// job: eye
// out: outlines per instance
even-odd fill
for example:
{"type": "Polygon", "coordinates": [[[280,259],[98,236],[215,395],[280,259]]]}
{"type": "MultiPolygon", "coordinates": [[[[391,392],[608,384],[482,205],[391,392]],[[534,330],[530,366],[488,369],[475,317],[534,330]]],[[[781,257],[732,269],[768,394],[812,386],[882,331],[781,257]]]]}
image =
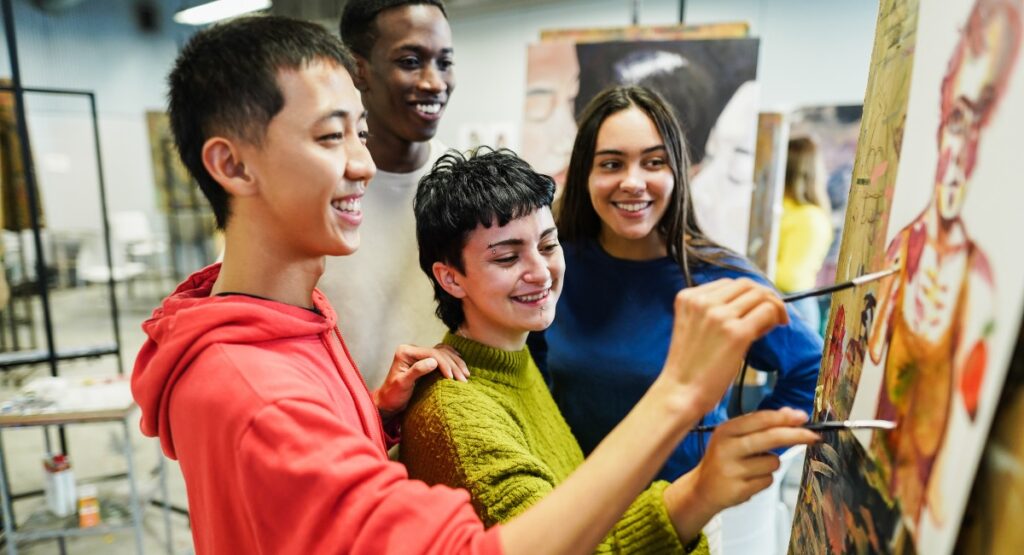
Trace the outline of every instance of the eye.
{"type": "Polygon", "coordinates": [[[418,57],[412,56],[408,56],[400,58],[396,61],[398,66],[404,69],[417,69],[420,65],[420,61],[418,57]]]}
{"type": "Polygon", "coordinates": [[[365,144],[369,138],[370,134],[368,130],[360,130],[358,135],[361,141],[365,144]]]}
{"type": "Polygon", "coordinates": [[[556,240],[555,242],[547,243],[541,246],[541,251],[549,254],[557,251],[560,245],[556,240]]]}
{"type": "Polygon", "coordinates": [[[497,264],[504,265],[509,265],[513,263],[518,260],[518,255],[507,255],[502,257],[491,260],[497,264]]]}
{"type": "Polygon", "coordinates": [[[620,161],[613,159],[607,159],[599,162],[598,167],[604,170],[613,171],[619,169],[621,165],[620,161]]]}
{"type": "Polygon", "coordinates": [[[456,63],[451,59],[445,58],[438,61],[438,68],[442,71],[447,71],[453,67],[456,63]]]}
{"type": "Polygon", "coordinates": [[[344,134],[341,132],[336,132],[332,133],[326,134],[317,138],[317,142],[341,142],[344,138],[344,134]]]}
{"type": "Polygon", "coordinates": [[[659,169],[667,165],[667,161],[664,158],[658,157],[657,158],[647,159],[646,165],[650,168],[655,169],[659,169]]]}

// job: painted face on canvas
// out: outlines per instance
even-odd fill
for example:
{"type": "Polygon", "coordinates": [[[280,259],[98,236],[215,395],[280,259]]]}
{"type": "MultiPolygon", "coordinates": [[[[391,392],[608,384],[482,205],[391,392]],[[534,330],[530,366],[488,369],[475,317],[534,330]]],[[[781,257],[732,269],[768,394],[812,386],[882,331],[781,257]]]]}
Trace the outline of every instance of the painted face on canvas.
{"type": "Polygon", "coordinates": [[[552,176],[559,186],[563,185],[577,127],[574,114],[574,103],[579,90],[579,67],[574,43],[566,41],[554,41],[530,46],[528,54],[527,75],[527,86],[522,133],[522,155],[539,172],[552,176]]]}
{"type": "Polygon", "coordinates": [[[455,87],[454,58],[450,27],[443,13],[435,6],[421,4],[403,6],[382,11],[374,22],[380,33],[370,52],[370,62],[365,71],[364,101],[371,115],[374,134],[388,134],[408,142],[421,142],[429,140],[435,135],[449,98],[455,87]]]}
{"type": "Polygon", "coordinates": [[[555,308],[561,289],[565,265],[552,214],[548,207],[543,207],[526,216],[512,221],[504,226],[478,227],[470,233],[463,251],[463,272],[456,272],[468,333],[475,339],[494,346],[515,345],[522,342],[529,331],[539,331],[547,328],[554,318],[555,308]]]}
{"type": "Polygon", "coordinates": [[[259,145],[244,143],[239,146],[248,171],[257,181],[267,222],[279,230],[278,236],[288,243],[291,250],[312,256],[352,254],[360,245],[359,226],[362,220],[361,200],[367,183],[375,174],[375,167],[365,144],[367,130],[363,106],[349,74],[342,66],[329,62],[313,62],[299,69],[279,71],[277,80],[284,99],[284,107],[270,120],[263,140],[259,145]]]}
{"type": "Polygon", "coordinates": [[[665,256],[665,244],[656,229],[667,209],[674,184],[674,179],[663,140],[651,118],[639,108],[632,107],[610,115],[603,123],[597,135],[595,154],[588,181],[588,189],[592,204],[601,221],[600,244],[613,256],[632,259],[665,256]]]}
{"type": "MultiPolygon", "coordinates": [[[[969,47],[964,49],[962,59],[947,77],[948,81],[944,94],[949,95],[950,105],[945,109],[939,131],[939,157],[937,171],[936,200],[940,215],[945,219],[952,219],[959,216],[966,193],[966,186],[974,171],[977,159],[983,119],[996,101],[997,92],[994,84],[998,77],[999,52],[992,48],[974,49],[969,47]]],[[[994,22],[986,35],[995,43],[999,38],[1000,24],[994,22]]]]}
{"type": "Polygon", "coordinates": [[[967,96],[958,95],[941,126],[939,136],[939,157],[937,173],[936,199],[940,215],[945,219],[953,219],[959,215],[965,196],[967,182],[972,173],[977,153],[979,133],[978,116],[975,102],[967,96]]]}

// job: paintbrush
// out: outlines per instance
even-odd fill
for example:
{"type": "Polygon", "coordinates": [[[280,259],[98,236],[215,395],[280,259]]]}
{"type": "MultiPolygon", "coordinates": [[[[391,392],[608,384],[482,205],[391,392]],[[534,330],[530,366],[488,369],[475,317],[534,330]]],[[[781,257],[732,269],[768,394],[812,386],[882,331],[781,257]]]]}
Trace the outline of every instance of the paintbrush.
{"type": "Polygon", "coordinates": [[[782,300],[786,303],[810,297],[814,297],[850,288],[877,280],[890,275],[898,271],[898,266],[889,269],[864,275],[845,282],[830,285],[790,294],[782,296],[782,300]]]}
{"type": "MultiPolygon", "coordinates": [[[[866,429],[891,430],[896,428],[896,423],[888,420],[836,420],[834,421],[809,422],[802,425],[803,428],[813,431],[836,431],[866,429]]],[[[712,432],[716,429],[717,425],[702,425],[694,428],[691,432],[712,432]]]]}

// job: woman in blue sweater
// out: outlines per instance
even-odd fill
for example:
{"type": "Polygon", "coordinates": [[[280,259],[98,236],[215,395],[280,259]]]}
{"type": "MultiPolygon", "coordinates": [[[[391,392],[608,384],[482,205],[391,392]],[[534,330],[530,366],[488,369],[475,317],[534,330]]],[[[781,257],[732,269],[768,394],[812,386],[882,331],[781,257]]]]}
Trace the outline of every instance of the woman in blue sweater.
{"type": "MultiPolygon", "coordinates": [[[[583,111],[556,220],[566,260],[564,287],[553,324],[544,334],[530,340],[538,364],[546,374],[556,402],[585,453],[589,453],[623,419],[657,377],[668,350],[673,320],[673,298],[680,289],[728,277],[746,277],[767,283],[748,261],[708,240],[696,222],[688,188],[689,165],[683,133],[670,107],[654,91],[638,86],[619,86],[601,92],[583,111]]],[[[754,344],[746,358],[752,368],[779,373],[773,392],[760,403],[760,408],[792,407],[811,412],[822,349],[821,339],[802,320],[791,316],[789,325],[778,328],[754,344]]],[[[707,438],[691,433],[676,449],[657,478],[672,481],[698,465],[707,438]]],[[[704,418],[705,425],[725,421],[728,396],[704,418]]]]}

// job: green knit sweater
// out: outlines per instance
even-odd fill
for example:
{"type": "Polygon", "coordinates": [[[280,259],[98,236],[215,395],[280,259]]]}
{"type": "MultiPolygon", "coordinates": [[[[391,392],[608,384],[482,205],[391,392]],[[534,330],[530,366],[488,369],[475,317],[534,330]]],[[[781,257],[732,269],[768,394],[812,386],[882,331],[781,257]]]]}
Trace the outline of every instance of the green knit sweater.
{"type": "MultiPolygon", "coordinates": [[[[420,380],[403,420],[401,459],[407,466],[411,477],[433,484],[443,484],[468,490],[477,513],[487,526],[507,521],[536,503],[567,478],[584,461],[581,449],[561,415],[527,349],[516,352],[498,350],[448,333],[443,342],[458,350],[471,370],[468,384],[440,378],[437,373],[420,380]]],[[[597,553],[683,553],[688,551],[680,542],[664,505],[663,494],[668,482],[656,482],[638,497],[597,549],[597,553]]],[[[707,542],[703,536],[688,547],[692,553],[708,553],[707,542]]]]}

